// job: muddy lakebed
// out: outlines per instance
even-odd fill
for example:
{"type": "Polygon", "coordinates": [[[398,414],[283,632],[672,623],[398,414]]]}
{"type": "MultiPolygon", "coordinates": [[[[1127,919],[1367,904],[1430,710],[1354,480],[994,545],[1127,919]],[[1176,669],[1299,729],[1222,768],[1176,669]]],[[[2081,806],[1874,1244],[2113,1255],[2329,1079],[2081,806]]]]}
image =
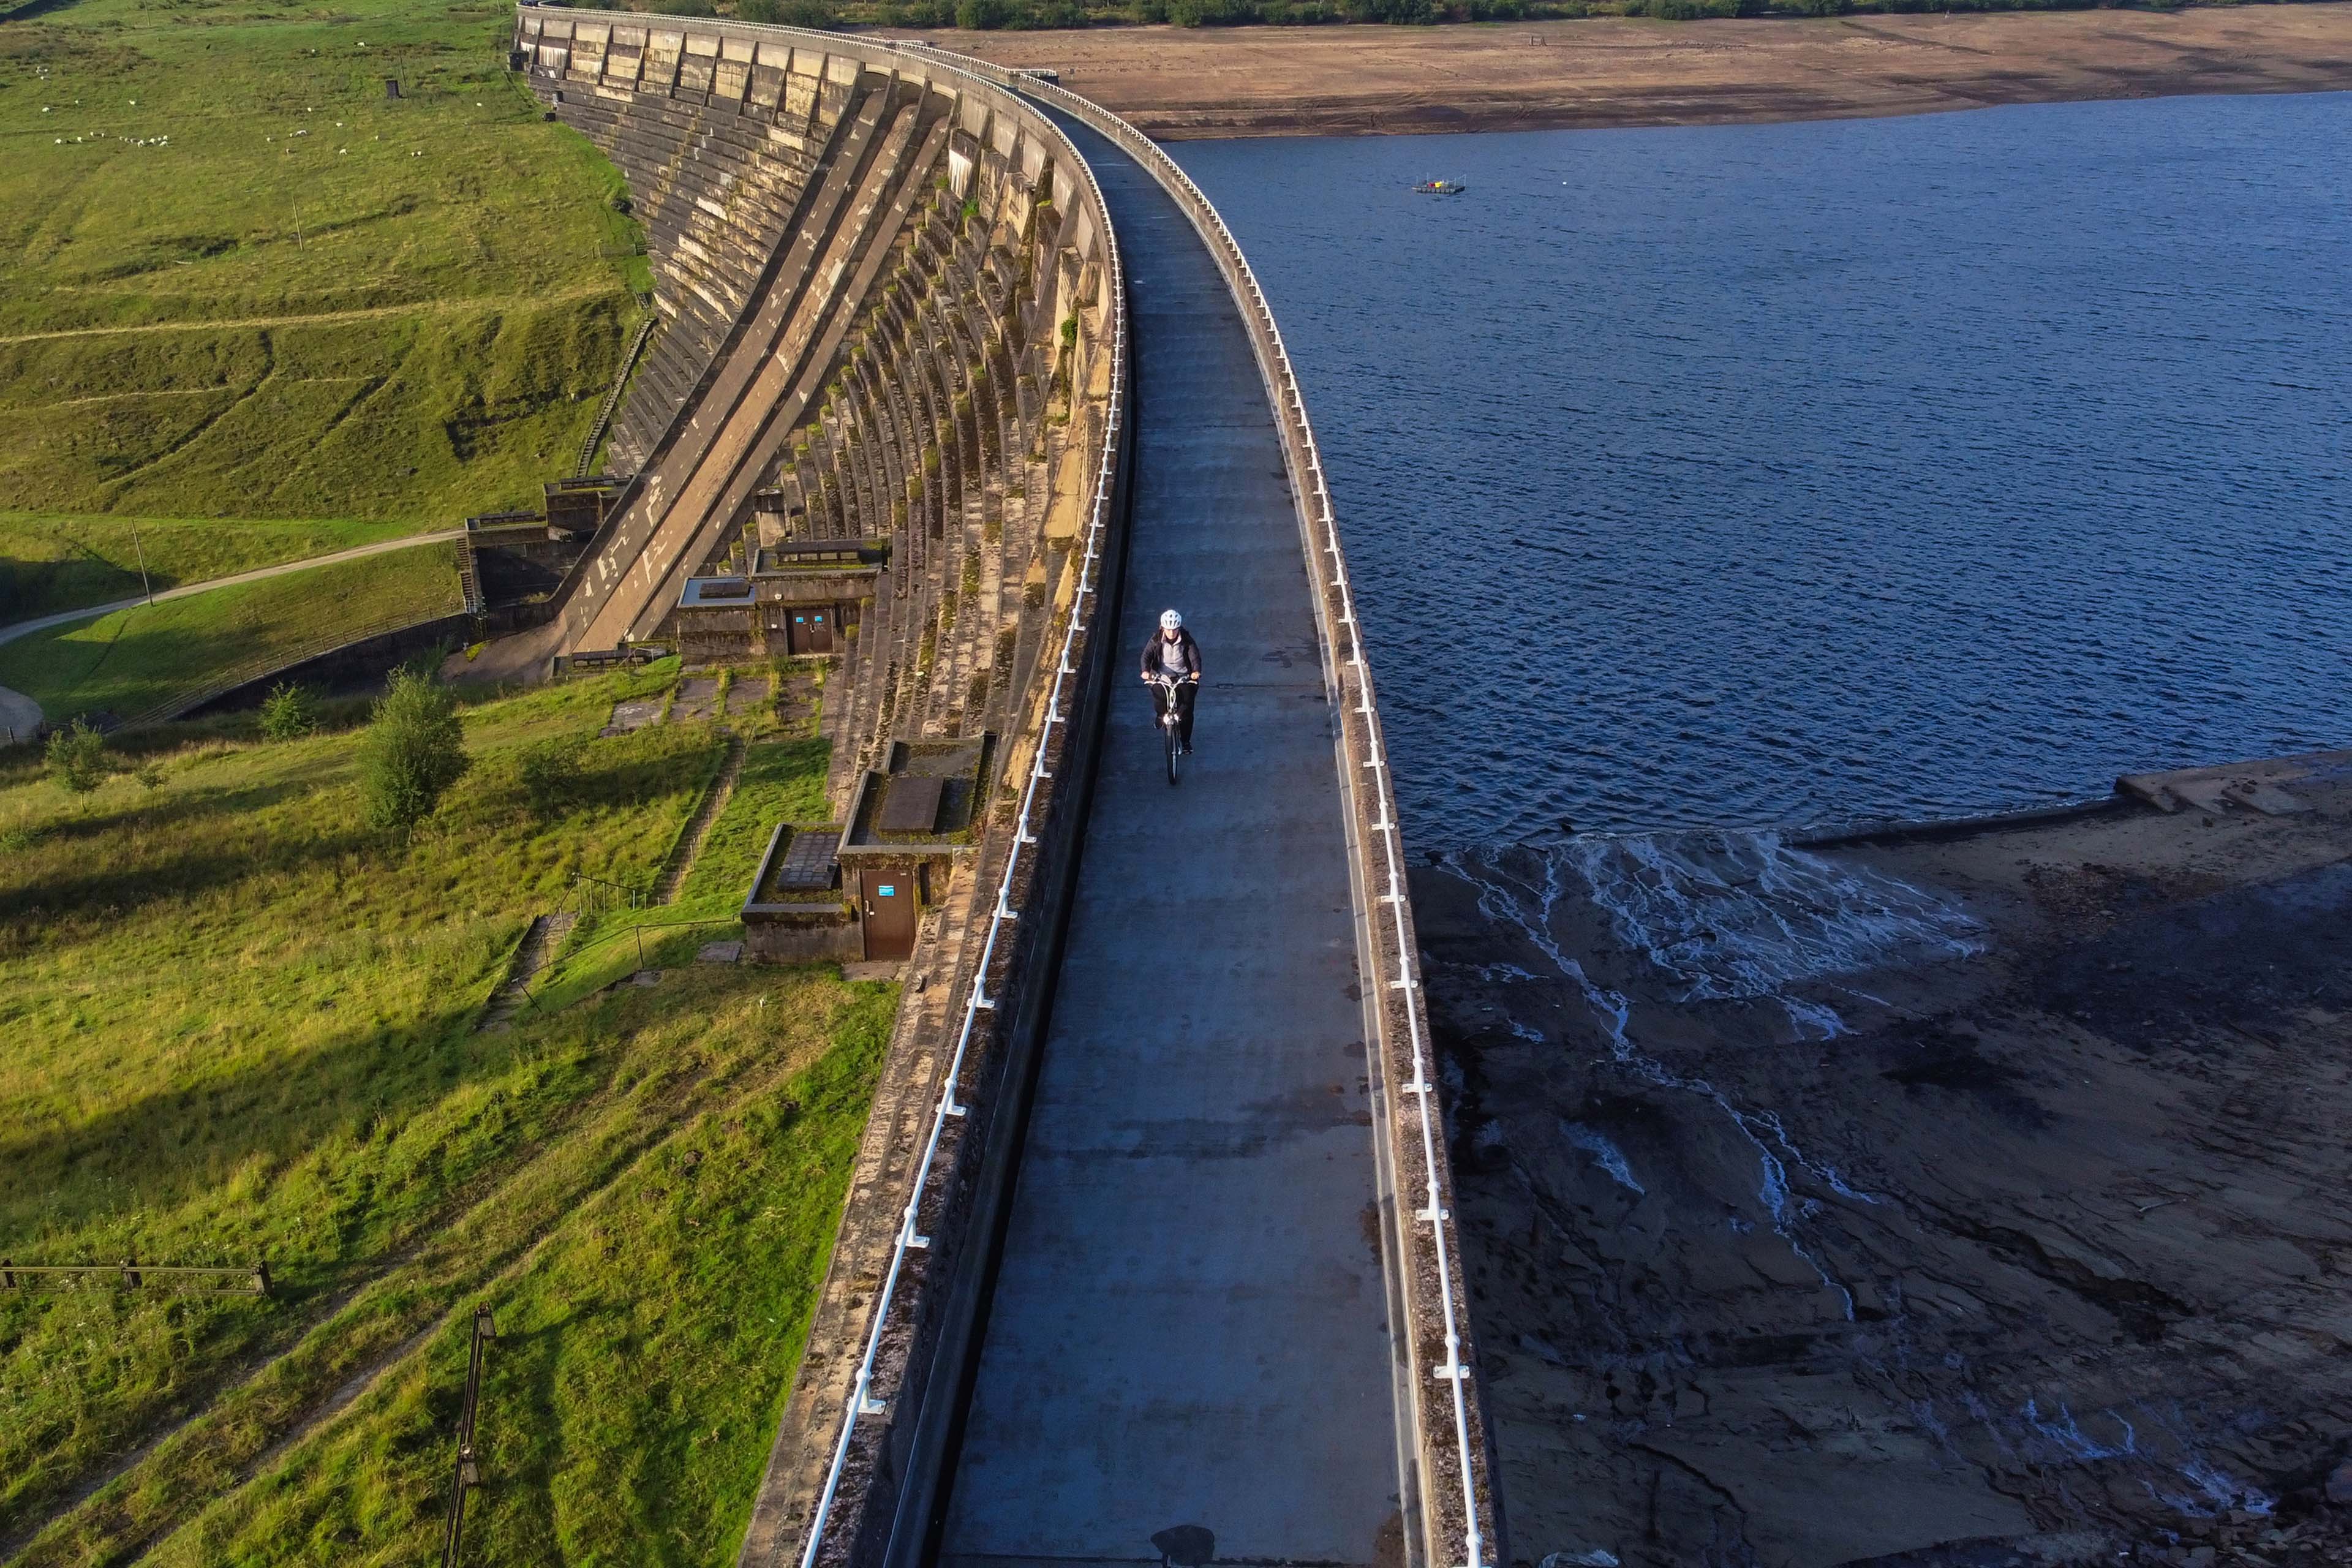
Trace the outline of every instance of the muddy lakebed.
{"type": "Polygon", "coordinates": [[[2352,756],[2339,755],[2292,787],[2306,813],[2161,812],[2127,803],[2063,821],[1799,849],[1766,833],[1606,837],[1430,856],[1413,882],[1434,1026],[1450,1080],[1463,1230],[1515,1559],[1564,1565],[2352,1561],[2352,756]]]}

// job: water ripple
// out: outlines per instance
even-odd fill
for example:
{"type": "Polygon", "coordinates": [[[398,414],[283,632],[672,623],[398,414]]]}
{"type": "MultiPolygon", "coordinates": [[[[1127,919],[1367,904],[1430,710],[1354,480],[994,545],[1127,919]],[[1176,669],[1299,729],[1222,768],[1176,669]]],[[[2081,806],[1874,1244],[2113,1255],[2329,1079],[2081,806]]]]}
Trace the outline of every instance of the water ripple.
{"type": "Polygon", "coordinates": [[[1273,296],[1323,437],[1413,837],[1433,848],[1520,841],[1558,828],[1788,825],[1960,815],[2103,795],[2116,773],[2346,743],[2352,637],[2352,417],[2351,165],[2352,94],[2042,106],[1903,120],[1772,126],[1181,144],[1175,151],[1228,215],[1273,296]],[[1470,195],[1437,202],[1404,189],[1434,171],[1468,182],[1470,195]]]}

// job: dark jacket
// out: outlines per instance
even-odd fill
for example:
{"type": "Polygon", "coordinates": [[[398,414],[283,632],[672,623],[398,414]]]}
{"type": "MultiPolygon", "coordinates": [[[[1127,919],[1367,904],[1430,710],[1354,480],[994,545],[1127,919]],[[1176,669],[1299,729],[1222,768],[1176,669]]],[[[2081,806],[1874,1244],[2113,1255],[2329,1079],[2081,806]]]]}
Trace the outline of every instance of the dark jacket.
{"type": "Polygon", "coordinates": [[[1178,679],[1190,675],[1202,675],[1203,671],[1199,646],[1189,629],[1180,628],[1178,642],[1171,650],[1165,643],[1160,629],[1155,625],[1142,654],[1141,671],[1146,676],[1164,675],[1178,679]],[[1163,649],[1169,656],[1163,659],[1163,649]]]}

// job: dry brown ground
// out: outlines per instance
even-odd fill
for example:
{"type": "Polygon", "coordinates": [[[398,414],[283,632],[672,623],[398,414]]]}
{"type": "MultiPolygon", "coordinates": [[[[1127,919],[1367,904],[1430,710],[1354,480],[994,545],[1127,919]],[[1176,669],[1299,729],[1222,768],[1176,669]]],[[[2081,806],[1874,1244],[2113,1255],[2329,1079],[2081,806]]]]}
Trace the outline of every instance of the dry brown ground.
{"type": "Polygon", "coordinates": [[[1185,30],[1165,27],[1099,28],[1068,33],[928,33],[932,41],[1008,65],[1056,68],[1064,83],[1165,138],[1673,124],[1911,114],[2002,103],[2352,89],[2352,4],[2200,8],[2168,14],[2118,11],[1668,23],[1617,18],[1420,28],[1359,26],[1185,30]]]}

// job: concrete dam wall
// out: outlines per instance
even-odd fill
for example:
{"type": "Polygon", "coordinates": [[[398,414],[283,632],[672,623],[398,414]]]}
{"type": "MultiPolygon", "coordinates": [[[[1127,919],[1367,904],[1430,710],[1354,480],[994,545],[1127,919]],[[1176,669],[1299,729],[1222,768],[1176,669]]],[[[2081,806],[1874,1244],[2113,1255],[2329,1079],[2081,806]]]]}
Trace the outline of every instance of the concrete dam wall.
{"type": "Polygon", "coordinates": [[[1152,144],[1097,107],[1032,79],[916,46],[703,20],[520,8],[516,53],[541,100],[614,157],[649,227],[661,323],[614,427],[615,467],[635,464],[523,653],[587,655],[651,637],[708,660],[806,650],[784,621],[822,601],[836,619],[824,712],[843,859],[913,758],[953,756],[978,782],[968,823],[931,855],[903,999],[825,1282],[740,1553],[744,1563],[878,1565],[1165,1558],[1482,1568],[1506,1559],[1450,1212],[1451,1183],[1377,711],[1318,455],[1271,313],[1215,211],[1152,144]],[[1200,763],[1170,793],[1131,665],[1152,616],[1173,599],[1213,651],[1200,763]],[[1156,937],[1172,918],[1193,934],[1179,952],[1156,937]]]}
{"type": "MultiPolygon", "coordinates": [[[[526,10],[518,38],[534,92],[620,165],[648,228],[660,323],[616,420],[610,458],[637,474],[562,596],[554,651],[604,648],[677,630],[671,619],[688,578],[751,563],[759,545],[796,538],[889,540],[895,584],[962,552],[958,531],[1015,574],[1009,584],[985,570],[978,592],[1038,596],[1045,540],[1066,551],[1084,498],[1077,477],[1101,447],[1109,366],[1103,347],[1099,217],[1084,210],[1066,153],[1057,168],[1047,127],[1013,98],[936,67],[717,22],[659,26],[526,10]]],[[[966,657],[962,709],[977,676],[1003,696],[991,643],[966,657]]]]}

